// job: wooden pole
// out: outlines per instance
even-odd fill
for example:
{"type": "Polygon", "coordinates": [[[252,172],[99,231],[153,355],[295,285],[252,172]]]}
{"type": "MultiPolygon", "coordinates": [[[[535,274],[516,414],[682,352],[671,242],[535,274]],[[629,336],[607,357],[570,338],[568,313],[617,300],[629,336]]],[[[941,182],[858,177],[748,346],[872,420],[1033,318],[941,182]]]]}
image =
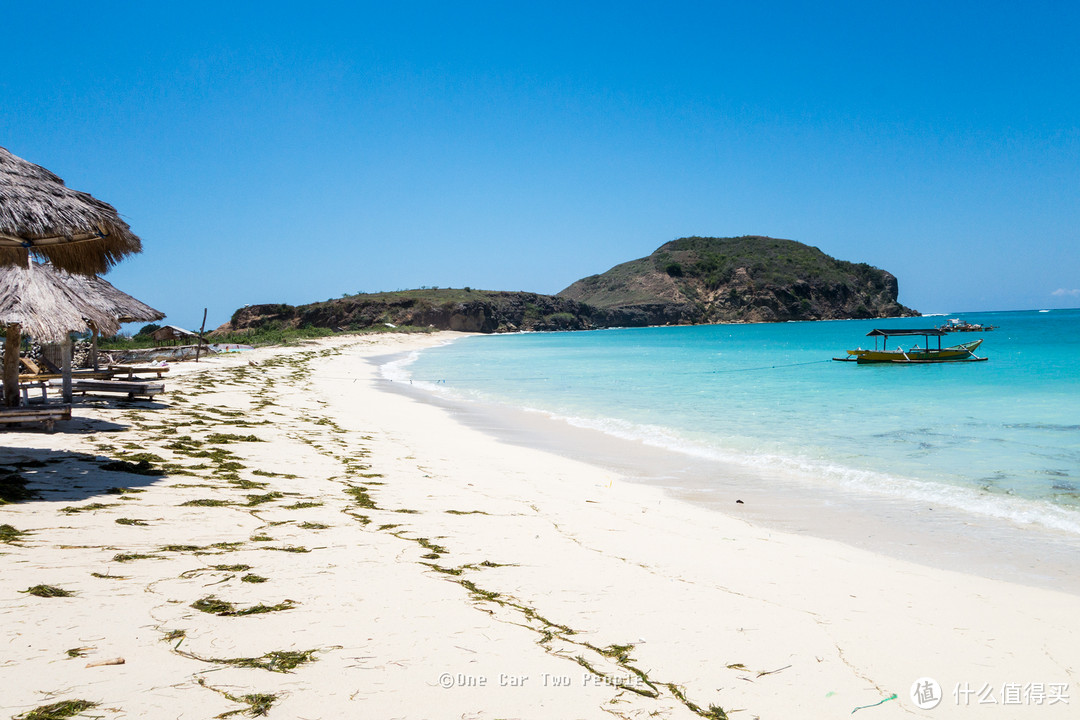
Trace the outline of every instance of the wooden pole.
{"type": "Polygon", "coordinates": [[[204,308],[204,315],[200,329],[196,354],[196,362],[200,361],[199,360],[201,349],[203,342],[203,336],[207,314],[207,308],[204,308]]]}
{"type": "Polygon", "coordinates": [[[97,327],[91,322],[92,334],[92,344],[90,353],[91,365],[95,371],[99,370],[98,347],[98,337],[99,333],[97,327]]]}
{"type": "Polygon", "coordinates": [[[73,396],[72,381],[72,345],[69,334],[65,339],[61,346],[62,395],[64,403],[72,403],[73,396]]]}
{"type": "MultiPolygon", "coordinates": [[[[19,362],[21,339],[21,326],[15,322],[6,326],[4,350],[3,375],[3,384],[4,390],[3,404],[7,407],[17,407],[20,403],[19,376],[19,362]]],[[[29,250],[27,250],[27,271],[32,273],[33,265],[30,257],[29,250]]]]}
{"type": "Polygon", "coordinates": [[[6,326],[3,369],[3,383],[4,387],[3,404],[8,407],[15,407],[19,405],[20,401],[19,382],[18,378],[20,341],[21,341],[21,328],[19,324],[12,323],[6,326]]]}

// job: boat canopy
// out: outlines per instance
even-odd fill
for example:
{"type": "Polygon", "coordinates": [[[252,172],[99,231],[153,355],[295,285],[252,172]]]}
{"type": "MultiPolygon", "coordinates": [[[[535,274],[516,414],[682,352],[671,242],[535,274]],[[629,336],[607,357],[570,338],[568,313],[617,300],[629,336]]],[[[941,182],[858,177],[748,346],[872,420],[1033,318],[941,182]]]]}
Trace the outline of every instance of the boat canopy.
{"type": "Polygon", "coordinates": [[[947,331],[937,328],[929,329],[875,329],[867,333],[867,337],[880,337],[911,336],[940,337],[945,335],[947,331]]]}

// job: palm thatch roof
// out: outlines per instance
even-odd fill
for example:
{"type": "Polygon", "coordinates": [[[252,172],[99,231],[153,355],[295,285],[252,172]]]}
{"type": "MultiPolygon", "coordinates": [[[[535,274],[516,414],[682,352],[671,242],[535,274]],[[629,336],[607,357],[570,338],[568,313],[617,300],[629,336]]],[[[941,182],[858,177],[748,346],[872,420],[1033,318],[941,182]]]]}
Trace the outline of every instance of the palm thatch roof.
{"type": "Polygon", "coordinates": [[[69,333],[86,331],[88,322],[92,322],[102,333],[113,334],[119,330],[120,321],[107,310],[94,304],[91,298],[83,296],[47,267],[37,266],[31,267],[7,266],[0,268],[0,324],[19,324],[23,334],[30,335],[40,342],[59,343],[66,341],[69,333]]]}
{"type": "MultiPolygon", "coordinates": [[[[165,314],[145,304],[133,297],[119,290],[101,277],[72,274],[56,269],[52,269],[56,276],[66,285],[78,294],[122,323],[133,322],[149,322],[163,319],[165,314]]],[[[40,269],[49,270],[48,266],[41,266],[40,269]]]]}
{"type": "Polygon", "coordinates": [[[68,271],[84,274],[102,273],[126,255],[142,252],[141,241],[121,218],[114,207],[86,193],[68,188],[62,179],[44,168],[22,159],[0,146],[0,265],[20,264],[26,267],[29,253],[48,260],[55,266],[68,271]]]}

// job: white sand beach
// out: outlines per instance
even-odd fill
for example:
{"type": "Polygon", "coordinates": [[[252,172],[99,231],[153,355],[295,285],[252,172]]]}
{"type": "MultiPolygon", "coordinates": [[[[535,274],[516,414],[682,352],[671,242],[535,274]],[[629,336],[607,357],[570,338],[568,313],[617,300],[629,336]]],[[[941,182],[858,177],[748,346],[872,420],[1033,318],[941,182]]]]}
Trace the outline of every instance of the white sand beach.
{"type": "Polygon", "coordinates": [[[452,335],[342,336],[292,348],[262,349],[172,366],[161,402],[84,402],[54,434],[25,429],[0,434],[0,477],[20,476],[36,497],[0,506],[0,525],[12,526],[0,548],[0,719],[71,699],[96,704],[81,716],[109,718],[199,718],[265,715],[272,718],[810,718],[1072,718],[1080,714],[1080,598],[1072,594],[939,569],[808,536],[779,532],[626,479],[606,468],[504,442],[460,422],[444,409],[388,390],[368,357],[430,346],[452,335]],[[937,681],[941,704],[921,710],[909,692],[922,677],[937,681]],[[101,466],[116,460],[147,461],[154,476],[101,466]],[[68,591],[70,596],[45,598],[25,591],[41,585],[68,591]]]}

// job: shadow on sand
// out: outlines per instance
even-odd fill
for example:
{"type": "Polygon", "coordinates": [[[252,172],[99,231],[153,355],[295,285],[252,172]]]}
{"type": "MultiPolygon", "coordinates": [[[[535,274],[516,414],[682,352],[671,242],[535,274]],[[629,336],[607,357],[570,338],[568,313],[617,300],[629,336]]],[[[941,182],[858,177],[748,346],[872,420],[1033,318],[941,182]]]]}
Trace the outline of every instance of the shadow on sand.
{"type": "MultiPolygon", "coordinates": [[[[115,432],[127,429],[129,426],[108,421],[80,416],[80,408],[89,408],[127,410],[142,410],[151,411],[169,408],[168,404],[150,400],[97,397],[76,397],[71,406],[71,419],[57,421],[51,430],[46,430],[40,423],[10,424],[0,424],[0,444],[6,433],[40,433],[85,434],[104,432],[115,432]]],[[[0,465],[4,457],[0,456],[0,465]]],[[[50,406],[57,404],[49,402],[50,406]]]]}
{"type": "Polygon", "coordinates": [[[80,407],[89,407],[105,409],[150,410],[160,410],[170,408],[169,404],[155,400],[139,399],[128,399],[124,397],[87,396],[81,397],[76,396],[72,405],[73,414],[77,413],[80,407]]]}
{"type": "Polygon", "coordinates": [[[168,477],[160,470],[151,470],[152,474],[113,469],[104,469],[103,466],[115,463],[113,467],[136,468],[135,464],[119,462],[113,458],[85,453],[44,449],[0,447],[0,505],[30,501],[69,502],[104,496],[120,494],[120,489],[145,487],[168,477]]]}
{"type": "MultiPolygon", "coordinates": [[[[29,424],[0,426],[0,446],[4,444],[5,438],[23,435],[46,434],[84,434],[117,432],[129,429],[127,425],[91,418],[77,416],[77,406],[72,410],[72,419],[57,421],[52,430],[46,430],[38,424],[29,424]]],[[[4,463],[8,449],[0,447],[0,465],[4,463]]]]}

